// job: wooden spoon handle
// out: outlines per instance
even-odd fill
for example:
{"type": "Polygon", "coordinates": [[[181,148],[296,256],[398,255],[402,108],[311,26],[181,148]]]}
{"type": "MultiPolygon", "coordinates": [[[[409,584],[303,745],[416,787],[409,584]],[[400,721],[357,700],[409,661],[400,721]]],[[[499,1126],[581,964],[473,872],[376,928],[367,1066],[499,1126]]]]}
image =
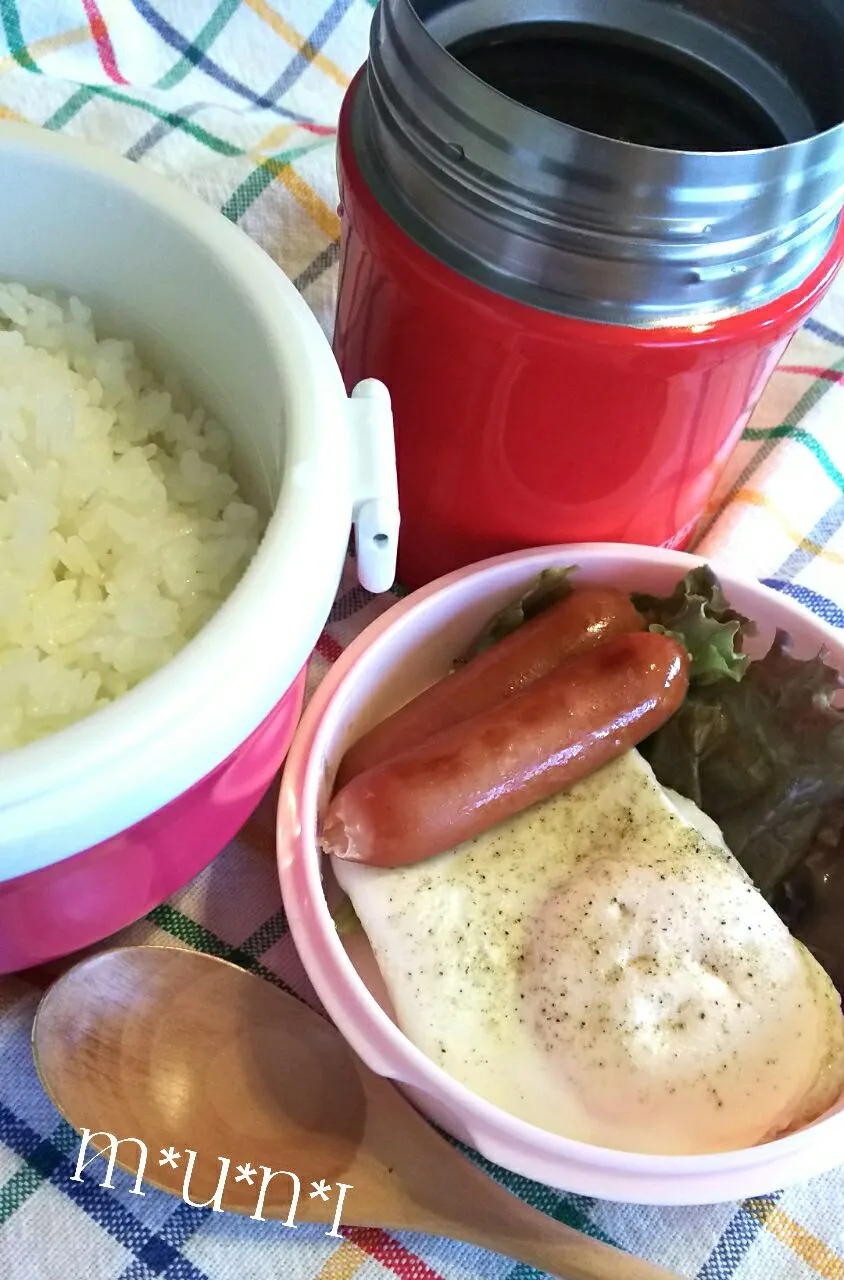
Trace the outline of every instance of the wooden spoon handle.
{"type": "Polygon", "coordinates": [[[600,1242],[530,1207],[496,1184],[487,1183],[484,1194],[476,1203],[482,1207],[482,1221],[468,1221],[464,1204],[459,1238],[565,1280],[681,1280],[674,1273],[600,1242]]]}
{"type": "MultiPolygon", "coordinates": [[[[681,1280],[678,1276],[583,1234],[525,1203],[447,1142],[415,1111],[395,1088],[356,1059],[355,1064],[367,1099],[365,1149],[373,1159],[367,1204],[371,1222],[389,1229],[415,1230],[474,1244],[566,1280],[681,1280]]],[[[347,1213],[354,1214],[354,1193],[350,1195],[347,1213]]]]}
{"type": "Polygon", "coordinates": [[[589,1237],[531,1208],[506,1192],[502,1196],[488,1197],[487,1206],[499,1215],[495,1227],[483,1228],[468,1224],[460,1236],[466,1241],[499,1253],[564,1280],[681,1280],[678,1276],[662,1268],[589,1237]]]}

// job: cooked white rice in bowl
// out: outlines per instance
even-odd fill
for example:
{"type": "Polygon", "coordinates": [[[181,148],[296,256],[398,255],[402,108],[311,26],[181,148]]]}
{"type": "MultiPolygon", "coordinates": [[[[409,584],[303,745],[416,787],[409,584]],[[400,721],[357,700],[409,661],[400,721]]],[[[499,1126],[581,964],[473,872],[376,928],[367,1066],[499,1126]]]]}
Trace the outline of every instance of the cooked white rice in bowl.
{"type": "Polygon", "coordinates": [[[0,283],[0,751],[17,747],[61,729],[120,696],[170,660],[193,637],[230,594],[256,550],[262,529],[257,510],[243,500],[231,472],[230,440],[225,430],[189,399],[172,376],[160,376],[143,365],[131,342],[96,336],[90,310],[77,299],[32,294],[23,285],[0,283]]]}

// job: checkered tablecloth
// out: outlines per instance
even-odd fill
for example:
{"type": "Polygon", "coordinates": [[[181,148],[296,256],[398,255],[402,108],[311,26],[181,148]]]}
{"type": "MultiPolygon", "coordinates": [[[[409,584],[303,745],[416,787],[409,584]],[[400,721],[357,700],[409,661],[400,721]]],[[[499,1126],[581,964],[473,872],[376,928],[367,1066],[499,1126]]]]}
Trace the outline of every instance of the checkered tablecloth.
{"type": "MultiPolygon", "coordinates": [[[[338,251],[333,129],[345,85],[365,56],[372,4],[360,0],[0,0],[0,116],[64,132],[120,152],[193,190],[238,224],[280,263],[330,331],[338,251]]],[[[340,1243],[322,1229],[252,1222],[190,1206],[152,1191],[142,1198],[98,1186],[101,1175],[70,1181],[78,1141],[49,1104],[35,1079],[29,1047],[30,1026],[44,976],[0,980],[0,1280],[389,1280],[528,1280],[537,1273],[470,1248],[427,1238],[352,1229],[340,1243]]],[[[744,437],[699,546],[704,553],[763,578],[842,628],[844,620],[844,280],[794,342],[744,437]]],[[[844,1280],[844,1169],[784,1194],[719,1207],[663,1210],[563,1196],[499,1173],[518,1194],[575,1226],[699,1280],[844,1280]]],[[[306,999],[315,1000],[287,934],[275,876],[272,795],[238,838],[195,882],[117,940],[202,948],[279,978],[306,999]]],[[[310,671],[311,690],[350,639],[392,601],[365,595],[349,567],[310,671]]]]}

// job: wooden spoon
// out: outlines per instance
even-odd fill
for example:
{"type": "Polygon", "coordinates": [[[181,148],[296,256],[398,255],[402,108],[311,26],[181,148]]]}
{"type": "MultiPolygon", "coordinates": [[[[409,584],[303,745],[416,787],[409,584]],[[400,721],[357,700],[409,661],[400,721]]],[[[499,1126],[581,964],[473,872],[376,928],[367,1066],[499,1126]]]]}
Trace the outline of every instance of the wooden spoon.
{"type": "MultiPolygon", "coordinates": [[[[173,948],[128,947],[88,957],[60,978],[41,1000],[33,1030],[33,1052],[44,1089],[73,1128],[95,1134],[84,1158],[108,1147],[109,1137],[139,1139],[146,1147],[120,1142],[116,1162],[149,1184],[199,1203],[213,1198],[221,1178],[217,1207],[258,1218],[324,1222],[336,1237],[338,1222],[428,1233],[469,1242],[569,1280],[672,1280],[669,1273],[595,1241],[527,1206],[488,1177],[439,1136],[389,1083],[373,1074],[353,1054],[334,1027],[303,1004],[267,982],[215,957],[173,948]],[[294,1180],[280,1174],[267,1183],[259,1209],[260,1184],[275,1171],[287,1171],[300,1179],[301,1196],[293,1201],[294,1180]],[[166,1150],[178,1154],[177,1168],[160,1160],[166,1150]],[[258,1171],[252,1181],[238,1176],[244,1165],[258,1171]],[[194,1151],[189,1186],[183,1182],[194,1151]]],[[[96,1161],[98,1179],[106,1176],[105,1162],[96,1161]]]]}

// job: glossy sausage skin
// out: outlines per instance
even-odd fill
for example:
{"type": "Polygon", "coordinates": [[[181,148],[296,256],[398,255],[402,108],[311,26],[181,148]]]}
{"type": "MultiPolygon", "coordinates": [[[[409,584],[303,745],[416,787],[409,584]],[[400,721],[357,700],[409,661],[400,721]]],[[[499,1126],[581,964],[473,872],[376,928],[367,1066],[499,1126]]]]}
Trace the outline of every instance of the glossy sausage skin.
{"type": "Polygon", "coordinates": [[[644,630],[644,621],[626,594],[606,586],[578,588],[454,672],[426,690],[376,726],[350,747],[342,761],[337,779],[338,789],[358,774],[410,748],[435,733],[488,709],[540,678],[562,662],[613,635],[644,630]]]}
{"type": "Polygon", "coordinates": [[[643,740],[664,723],[683,701],[688,685],[688,655],[683,647],[665,635],[642,632],[610,638],[567,662],[493,708],[443,730],[397,756],[361,774],[335,794],[327,810],[319,842],[326,853],[376,866],[393,867],[418,862],[446,851],[558,791],[562,791],[643,740]]]}

